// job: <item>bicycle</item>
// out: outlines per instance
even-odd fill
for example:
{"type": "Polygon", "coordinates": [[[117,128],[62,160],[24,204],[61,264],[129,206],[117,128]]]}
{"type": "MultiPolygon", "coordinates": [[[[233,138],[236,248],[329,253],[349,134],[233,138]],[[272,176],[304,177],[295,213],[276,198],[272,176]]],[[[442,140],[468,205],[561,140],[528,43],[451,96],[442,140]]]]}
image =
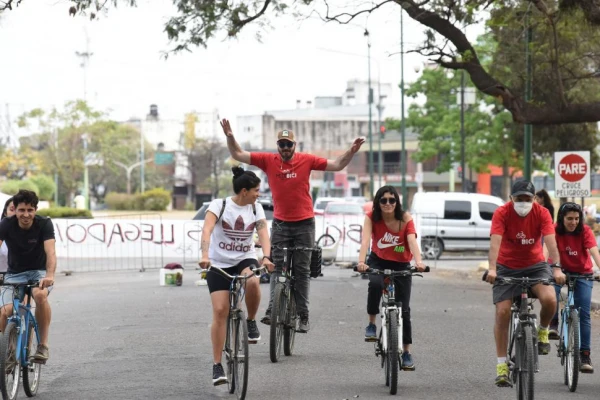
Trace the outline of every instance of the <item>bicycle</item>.
{"type": "MultiPolygon", "coordinates": [[[[398,372],[402,362],[401,355],[403,343],[402,330],[403,324],[401,316],[402,303],[396,303],[395,296],[395,285],[394,278],[406,276],[423,276],[413,266],[410,270],[394,271],[387,269],[382,270],[369,268],[360,274],[367,275],[383,275],[384,281],[384,285],[381,310],[381,326],[378,338],[374,345],[376,358],[381,356],[381,367],[384,368],[385,384],[390,387],[390,394],[395,395],[397,391],[398,372]]],[[[427,265],[424,272],[430,272],[430,267],[427,265]]],[[[358,271],[358,267],[354,267],[354,271],[358,271]]]]}
{"type": "Polygon", "coordinates": [[[594,275],[586,274],[569,273],[565,272],[567,279],[568,294],[561,313],[561,321],[559,329],[559,340],[557,356],[560,358],[561,364],[564,368],[564,384],[567,385],[571,392],[575,392],[577,387],[580,367],[580,329],[579,310],[575,307],[574,300],[574,291],[577,280],[598,280],[594,275]]]}
{"type": "Polygon", "coordinates": [[[223,352],[225,354],[227,373],[229,393],[233,394],[235,392],[238,399],[241,400],[245,399],[247,390],[249,366],[248,335],[245,313],[240,305],[244,297],[244,289],[246,280],[254,276],[259,276],[266,267],[255,268],[251,269],[253,275],[231,275],[220,268],[213,266],[209,266],[205,271],[213,270],[221,274],[225,277],[231,280],[229,293],[230,307],[226,331],[226,337],[223,352]]]}
{"type": "Polygon", "coordinates": [[[290,356],[293,354],[295,342],[295,335],[297,332],[306,333],[303,331],[299,331],[298,326],[300,321],[297,310],[296,302],[295,281],[295,277],[293,265],[293,254],[297,251],[309,251],[313,252],[311,260],[311,277],[318,277],[320,272],[320,266],[321,260],[319,247],[273,247],[273,249],[283,250],[283,263],[280,273],[277,278],[273,299],[273,303],[271,312],[270,331],[269,350],[271,362],[276,363],[280,359],[282,342],[285,356],[290,356]]]}
{"type": "MultiPolygon", "coordinates": [[[[534,309],[533,304],[534,298],[529,298],[529,289],[538,284],[551,285],[555,279],[512,278],[506,277],[496,277],[496,285],[517,285],[521,287],[520,296],[515,296],[512,303],[509,330],[509,336],[507,348],[507,362],[510,374],[509,378],[511,387],[516,383],[517,399],[522,400],[534,400],[534,374],[539,371],[538,340],[537,332],[538,324],[536,315],[532,313],[534,309]]],[[[482,280],[486,281],[488,270],[483,275],[482,280]]]]}
{"type": "Polygon", "coordinates": [[[23,387],[27,397],[34,397],[37,393],[39,386],[42,364],[32,361],[40,340],[38,324],[31,310],[32,289],[39,286],[39,282],[30,281],[26,284],[22,283],[17,284],[3,283],[4,287],[9,286],[13,287],[13,314],[7,320],[6,327],[0,338],[0,386],[0,390],[4,400],[13,400],[17,398],[20,377],[22,372],[23,387]],[[24,297],[27,296],[27,300],[23,305],[24,297]]]}

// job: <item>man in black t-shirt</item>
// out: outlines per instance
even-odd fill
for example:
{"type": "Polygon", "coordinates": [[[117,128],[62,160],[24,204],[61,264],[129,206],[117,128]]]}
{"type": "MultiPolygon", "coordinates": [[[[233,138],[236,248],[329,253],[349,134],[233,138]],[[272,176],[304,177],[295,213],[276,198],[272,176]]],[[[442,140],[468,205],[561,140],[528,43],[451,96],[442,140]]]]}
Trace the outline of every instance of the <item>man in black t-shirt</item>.
{"type": "MultiPolygon", "coordinates": [[[[0,247],[2,242],[6,242],[8,250],[8,270],[3,281],[7,283],[26,283],[30,281],[39,282],[39,287],[33,289],[33,297],[36,305],[35,316],[39,326],[40,342],[34,357],[34,362],[45,364],[49,356],[48,345],[48,338],[51,315],[51,310],[48,300],[48,296],[53,286],[56,267],[55,239],[52,221],[48,218],[36,215],[38,198],[33,191],[21,190],[12,198],[17,214],[0,222],[0,247]]],[[[1,310],[0,327],[3,331],[8,316],[12,314],[12,288],[5,288],[2,295],[3,305],[1,310]]]]}

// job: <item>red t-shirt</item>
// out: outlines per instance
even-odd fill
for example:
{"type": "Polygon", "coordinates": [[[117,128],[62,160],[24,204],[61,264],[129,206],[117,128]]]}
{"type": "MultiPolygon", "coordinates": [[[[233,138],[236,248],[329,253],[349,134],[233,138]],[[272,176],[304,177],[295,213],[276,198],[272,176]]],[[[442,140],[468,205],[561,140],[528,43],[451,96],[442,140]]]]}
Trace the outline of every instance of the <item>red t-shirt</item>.
{"type": "Polygon", "coordinates": [[[554,234],[555,232],[551,217],[547,209],[534,202],[532,209],[526,217],[521,217],[515,212],[513,202],[508,202],[495,211],[492,218],[491,235],[497,234],[502,236],[502,241],[500,247],[497,263],[512,269],[519,269],[528,267],[540,262],[545,261],[541,244],[541,237],[554,234]]]}
{"type": "MultiPolygon", "coordinates": [[[[406,222],[399,232],[394,232],[389,229],[383,220],[372,222],[372,236],[371,251],[381,259],[386,260],[400,262],[410,262],[413,257],[409,247],[407,238],[409,234],[416,234],[415,226],[412,220],[406,222]]],[[[372,211],[366,214],[372,221],[372,211]]]]}
{"type": "Polygon", "coordinates": [[[589,226],[583,224],[583,231],[579,234],[556,234],[556,240],[560,256],[560,263],[563,269],[569,272],[578,273],[593,273],[592,261],[588,249],[596,247],[597,243],[593,232],[589,226]]]}
{"type": "Polygon", "coordinates": [[[252,152],[251,157],[251,164],[256,166],[266,173],[272,193],[274,208],[274,218],[287,222],[300,221],[314,217],[312,198],[310,194],[310,175],[312,170],[325,170],[327,163],[327,159],[304,153],[295,153],[292,159],[288,162],[283,161],[279,153],[260,153],[252,152]]]}

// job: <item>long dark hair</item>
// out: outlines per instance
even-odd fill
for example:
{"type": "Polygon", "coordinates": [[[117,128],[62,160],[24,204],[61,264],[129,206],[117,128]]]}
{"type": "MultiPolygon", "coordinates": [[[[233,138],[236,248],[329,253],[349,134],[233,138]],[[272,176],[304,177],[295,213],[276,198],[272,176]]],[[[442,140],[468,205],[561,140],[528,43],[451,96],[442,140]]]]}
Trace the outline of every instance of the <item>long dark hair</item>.
{"type": "Polygon", "coordinates": [[[1,217],[1,219],[3,219],[7,217],[7,211],[10,204],[12,203],[13,199],[11,196],[5,203],[1,217]]]}
{"type": "Polygon", "coordinates": [[[385,193],[390,193],[395,197],[396,201],[396,206],[394,210],[394,216],[396,220],[402,221],[405,212],[402,208],[402,205],[399,198],[399,194],[393,186],[386,185],[382,187],[377,191],[373,201],[373,208],[372,221],[375,222],[382,220],[382,213],[381,209],[380,200],[385,193]]]}
{"type": "Polygon", "coordinates": [[[545,189],[542,189],[535,193],[535,195],[538,197],[543,199],[543,203],[544,207],[548,208],[549,206],[553,207],[552,202],[548,193],[545,189]]]}
{"type": "Polygon", "coordinates": [[[237,194],[243,189],[250,190],[260,185],[261,181],[255,173],[251,171],[247,171],[240,167],[237,166],[232,168],[233,176],[232,180],[234,193],[237,194]]]}
{"type": "Polygon", "coordinates": [[[583,230],[584,218],[581,206],[575,203],[570,202],[566,202],[559,207],[557,218],[557,224],[555,230],[557,234],[566,234],[571,233],[566,230],[564,223],[564,218],[568,212],[578,212],[579,216],[579,223],[575,229],[572,233],[575,234],[580,234],[583,230]]]}

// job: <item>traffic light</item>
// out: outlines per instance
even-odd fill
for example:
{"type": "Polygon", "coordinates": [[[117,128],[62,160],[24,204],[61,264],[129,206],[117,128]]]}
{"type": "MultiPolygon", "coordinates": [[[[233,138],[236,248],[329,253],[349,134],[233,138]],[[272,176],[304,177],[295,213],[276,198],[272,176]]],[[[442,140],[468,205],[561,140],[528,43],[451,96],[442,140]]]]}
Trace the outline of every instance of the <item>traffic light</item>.
{"type": "Polygon", "coordinates": [[[462,179],[463,175],[462,167],[460,166],[458,166],[457,170],[458,174],[458,178],[462,179]]]}
{"type": "Polygon", "coordinates": [[[385,134],[386,130],[385,125],[381,125],[379,130],[380,132],[381,139],[382,138],[386,137],[385,136],[385,134]]]}

